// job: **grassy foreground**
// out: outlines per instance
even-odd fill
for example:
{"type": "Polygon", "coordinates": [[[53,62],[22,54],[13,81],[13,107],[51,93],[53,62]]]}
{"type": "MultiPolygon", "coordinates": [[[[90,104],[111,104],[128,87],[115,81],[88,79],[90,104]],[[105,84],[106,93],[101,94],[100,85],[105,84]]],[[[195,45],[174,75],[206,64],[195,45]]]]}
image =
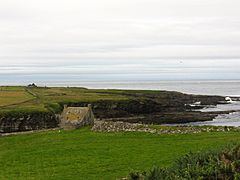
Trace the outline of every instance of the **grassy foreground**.
{"type": "Polygon", "coordinates": [[[78,130],[70,131],[53,131],[43,132],[25,135],[19,135],[0,138],[0,179],[105,179],[114,179],[127,176],[130,171],[135,170],[143,171],[157,165],[162,167],[170,165],[175,159],[182,156],[190,151],[195,152],[218,147],[231,142],[240,142],[240,132],[225,132],[207,133],[176,135],[160,135],[145,133],[138,133],[134,132],[124,133],[99,133],[93,132],[88,128],[78,130]]]}

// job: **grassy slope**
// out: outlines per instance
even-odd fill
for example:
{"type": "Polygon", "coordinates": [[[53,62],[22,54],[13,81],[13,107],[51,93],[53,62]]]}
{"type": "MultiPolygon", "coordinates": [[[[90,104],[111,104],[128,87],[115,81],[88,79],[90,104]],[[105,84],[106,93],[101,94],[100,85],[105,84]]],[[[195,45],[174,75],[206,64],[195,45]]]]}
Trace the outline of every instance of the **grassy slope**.
{"type": "Polygon", "coordinates": [[[59,104],[69,103],[90,102],[88,103],[96,102],[102,100],[118,101],[139,100],[148,99],[152,100],[154,95],[155,100],[160,102],[164,102],[171,97],[176,97],[177,100],[183,94],[175,92],[160,91],[142,90],[100,90],[80,88],[73,87],[67,88],[62,87],[42,88],[29,88],[18,86],[0,86],[0,112],[11,111],[47,111],[52,110],[56,112],[61,108],[59,104]]]}
{"type": "Polygon", "coordinates": [[[127,100],[128,97],[117,92],[113,94],[111,90],[90,90],[82,88],[29,88],[13,86],[5,87],[1,86],[0,89],[0,112],[11,111],[48,111],[50,106],[55,110],[59,108],[59,103],[70,102],[92,102],[100,100],[127,100]]]}
{"type": "Polygon", "coordinates": [[[25,90],[23,87],[0,87],[0,107],[11,106],[11,105],[20,104],[34,99],[34,97],[27,92],[25,90]]]}
{"type": "Polygon", "coordinates": [[[38,101],[37,98],[28,92],[25,87],[17,86],[1,86],[0,89],[0,112],[13,111],[46,111],[46,109],[43,104],[38,101]]]}
{"type": "MultiPolygon", "coordinates": [[[[63,104],[80,103],[92,103],[102,101],[111,101],[117,103],[127,103],[129,102],[150,103],[149,106],[157,104],[164,108],[172,107],[174,108],[178,107],[183,106],[184,103],[190,103],[193,101],[200,101],[206,104],[209,104],[220,101],[218,96],[214,101],[214,97],[210,98],[206,96],[202,97],[195,97],[176,92],[161,91],[139,90],[99,90],[80,88],[73,87],[67,88],[62,87],[46,88],[42,87],[36,88],[29,88],[17,86],[12,86],[6,87],[0,86],[0,112],[11,111],[25,111],[52,111],[57,113],[61,112],[63,104]]],[[[129,104],[129,108],[131,108],[131,104],[129,104]]]]}
{"type": "Polygon", "coordinates": [[[126,176],[132,170],[145,170],[150,168],[154,165],[167,166],[176,158],[190,151],[196,152],[196,151],[220,146],[229,142],[240,142],[240,132],[216,133],[208,133],[181,135],[158,135],[143,133],[98,133],[92,132],[87,128],[79,130],[71,131],[64,131],[60,132],[56,131],[43,132],[26,135],[20,135],[9,137],[0,138],[0,179],[30,179],[32,178],[41,179],[114,179],[126,176]]]}

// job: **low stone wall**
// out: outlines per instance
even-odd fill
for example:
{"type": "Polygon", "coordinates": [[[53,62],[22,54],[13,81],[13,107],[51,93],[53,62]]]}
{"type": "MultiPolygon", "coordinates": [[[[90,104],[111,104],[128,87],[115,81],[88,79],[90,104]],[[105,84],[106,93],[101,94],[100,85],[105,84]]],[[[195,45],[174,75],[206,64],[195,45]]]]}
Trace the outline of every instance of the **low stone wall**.
{"type": "Polygon", "coordinates": [[[190,133],[211,132],[221,132],[236,131],[240,131],[240,128],[232,127],[228,127],[200,126],[168,126],[155,126],[142,124],[134,123],[129,123],[118,121],[119,122],[106,121],[102,121],[98,120],[94,122],[94,126],[92,128],[93,131],[100,132],[144,132],[160,134],[185,134],[190,133]]]}
{"type": "Polygon", "coordinates": [[[94,126],[92,128],[93,131],[104,132],[113,132],[130,131],[134,131],[147,130],[147,125],[140,124],[136,123],[128,123],[119,121],[115,122],[111,121],[100,121],[98,120],[94,122],[94,126]]]}

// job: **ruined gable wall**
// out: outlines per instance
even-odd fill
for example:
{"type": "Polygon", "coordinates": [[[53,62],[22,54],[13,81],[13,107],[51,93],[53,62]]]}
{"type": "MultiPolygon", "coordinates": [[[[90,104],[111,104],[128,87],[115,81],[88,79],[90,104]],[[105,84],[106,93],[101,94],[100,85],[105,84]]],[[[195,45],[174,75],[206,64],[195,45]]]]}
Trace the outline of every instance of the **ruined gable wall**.
{"type": "Polygon", "coordinates": [[[60,127],[64,128],[65,129],[76,129],[85,126],[89,125],[93,125],[94,123],[94,115],[92,111],[91,107],[69,107],[67,108],[65,107],[61,116],[61,120],[60,127]]]}

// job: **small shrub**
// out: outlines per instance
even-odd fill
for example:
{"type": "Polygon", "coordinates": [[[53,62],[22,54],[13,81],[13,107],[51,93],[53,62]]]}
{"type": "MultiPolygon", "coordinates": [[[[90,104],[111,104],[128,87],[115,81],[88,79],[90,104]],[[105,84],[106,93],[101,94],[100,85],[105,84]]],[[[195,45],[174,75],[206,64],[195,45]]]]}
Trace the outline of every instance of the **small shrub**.
{"type": "Polygon", "coordinates": [[[128,177],[128,179],[133,180],[144,180],[144,178],[146,174],[143,172],[143,173],[138,171],[134,171],[130,173],[128,177]]]}

